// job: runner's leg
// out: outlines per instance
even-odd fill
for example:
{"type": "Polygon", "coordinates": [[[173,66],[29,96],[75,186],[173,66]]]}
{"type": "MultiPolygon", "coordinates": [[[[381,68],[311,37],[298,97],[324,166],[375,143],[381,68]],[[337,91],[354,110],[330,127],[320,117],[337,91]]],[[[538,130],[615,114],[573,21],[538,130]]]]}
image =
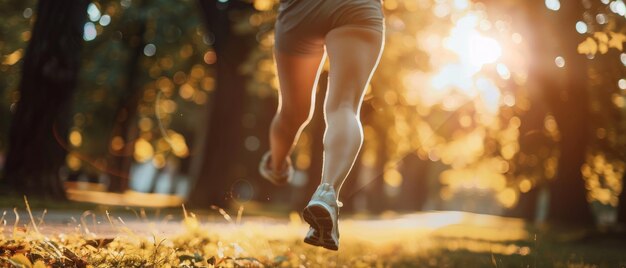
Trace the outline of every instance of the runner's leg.
{"type": "Polygon", "coordinates": [[[378,64],[384,43],[384,33],[370,28],[345,26],[331,30],[326,36],[326,48],[330,62],[329,85],[324,107],[325,120],[327,125],[324,137],[324,153],[322,183],[328,183],[334,187],[338,193],[340,188],[351,169],[362,144],[363,138],[363,133],[359,115],[361,105],[366,88],[378,64]]]}
{"type": "Polygon", "coordinates": [[[315,91],[319,74],[325,58],[325,52],[322,51],[311,54],[293,54],[276,51],[275,56],[279,81],[280,90],[278,110],[272,121],[270,129],[270,141],[272,160],[271,166],[273,170],[278,172],[282,170],[285,163],[285,159],[289,156],[294,145],[297,141],[300,133],[310,119],[313,111],[315,91]]]}

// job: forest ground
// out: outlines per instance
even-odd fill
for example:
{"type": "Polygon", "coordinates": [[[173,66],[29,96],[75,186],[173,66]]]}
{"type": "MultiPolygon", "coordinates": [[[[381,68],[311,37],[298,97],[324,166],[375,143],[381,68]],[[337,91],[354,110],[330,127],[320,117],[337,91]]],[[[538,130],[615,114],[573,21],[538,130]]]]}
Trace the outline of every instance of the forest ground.
{"type": "MultiPolygon", "coordinates": [[[[301,241],[308,228],[296,212],[287,214],[248,208],[229,210],[216,209],[201,211],[188,211],[181,208],[157,210],[151,209],[74,205],[64,208],[58,206],[48,209],[32,208],[33,220],[24,205],[17,206],[18,219],[7,203],[0,203],[0,213],[5,211],[0,229],[0,268],[21,265],[39,267],[89,266],[100,267],[120,266],[131,267],[254,267],[626,267],[626,235],[560,226],[538,226],[519,219],[459,212],[386,213],[375,216],[358,214],[342,215],[340,225],[341,236],[340,250],[336,252],[310,246],[301,241]]],[[[45,204],[33,204],[37,207],[45,204]]]]}

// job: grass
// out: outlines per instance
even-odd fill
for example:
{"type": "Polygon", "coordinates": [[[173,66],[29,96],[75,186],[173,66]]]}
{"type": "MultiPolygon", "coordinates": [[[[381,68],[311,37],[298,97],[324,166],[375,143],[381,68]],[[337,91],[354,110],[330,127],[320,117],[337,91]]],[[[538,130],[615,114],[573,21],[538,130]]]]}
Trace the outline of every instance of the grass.
{"type": "Polygon", "coordinates": [[[241,217],[243,210],[233,211],[232,216],[225,211],[216,208],[212,217],[178,209],[179,218],[169,222],[166,215],[153,218],[142,216],[117,215],[108,211],[84,213],[80,219],[60,227],[45,222],[27,207],[20,218],[10,217],[11,211],[0,219],[0,267],[249,267],[626,267],[626,240],[608,235],[579,236],[580,232],[548,233],[517,219],[457,212],[429,212],[363,220],[352,217],[343,217],[341,224],[341,244],[338,253],[302,243],[302,238],[308,227],[295,212],[283,218],[270,217],[241,217]]]}
{"type": "MultiPolygon", "coordinates": [[[[88,210],[93,209],[97,207],[97,205],[86,203],[73,202],[68,200],[64,201],[58,200],[54,200],[42,198],[31,198],[30,203],[31,207],[34,209],[38,208],[52,210],[56,209],[69,210],[88,210]]],[[[10,193],[4,193],[0,192],[0,208],[8,208],[19,207],[24,206],[24,197],[16,194],[10,193]]]]}

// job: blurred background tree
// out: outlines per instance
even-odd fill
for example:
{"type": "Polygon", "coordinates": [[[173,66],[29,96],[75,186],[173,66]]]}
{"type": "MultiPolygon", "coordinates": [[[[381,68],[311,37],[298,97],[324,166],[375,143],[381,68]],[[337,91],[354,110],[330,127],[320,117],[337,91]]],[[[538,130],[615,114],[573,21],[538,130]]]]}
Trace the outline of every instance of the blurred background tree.
{"type": "MultiPolygon", "coordinates": [[[[623,51],[626,6],[622,0],[538,1],[384,0],[387,44],[379,68],[367,90],[361,116],[364,124],[365,144],[341,195],[345,210],[377,212],[431,209],[460,210],[587,225],[616,221],[616,208],[624,198],[623,184],[625,164],[626,124],[624,117],[626,55],[623,51]]],[[[99,0],[88,4],[84,9],[82,61],[67,130],[53,146],[65,146],[68,152],[59,171],[64,181],[87,181],[102,185],[107,191],[176,194],[203,208],[210,205],[255,207],[260,202],[277,209],[300,209],[320,180],[324,121],[321,112],[327,81],[327,65],[318,86],[316,115],[301,137],[293,157],[297,171],[292,186],[278,189],[261,179],[256,170],[260,156],[267,150],[267,130],[276,107],[278,85],[273,58],[273,27],[279,2],[272,0],[237,1],[193,1],[99,0]]],[[[14,9],[7,11],[2,28],[2,53],[3,119],[17,114],[19,66],[27,63],[22,57],[35,12],[34,2],[5,2],[14,9]]],[[[12,145],[5,134],[0,140],[3,153],[12,145]]],[[[619,206],[619,220],[626,221],[624,205],[619,206]]],[[[0,127],[8,130],[8,120],[2,120],[0,127]]]]}
{"type": "Polygon", "coordinates": [[[210,108],[205,133],[205,143],[201,148],[204,158],[195,186],[195,190],[190,197],[192,204],[203,206],[211,204],[223,207],[228,204],[232,194],[231,187],[238,179],[256,171],[242,166],[241,153],[244,146],[242,120],[245,108],[250,102],[245,96],[245,82],[248,78],[241,73],[240,68],[242,63],[248,56],[249,51],[255,44],[254,36],[238,33],[236,28],[237,22],[245,19],[245,11],[251,9],[249,4],[236,1],[197,1],[203,14],[204,24],[207,29],[214,34],[211,37],[215,39],[213,56],[216,62],[216,83],[213,96],[215,100],[210,108]]]}
{"type": "MultiPolygon", "coordinates": [[[[8,118],[11,113],[11,109],[15,109],[17,106],[10,107],[19,97],[19,93],[15,90],[19,85],[21,67],[19,63],[23,56],[26,48],[27,42],[31,37],[31,23],[34,22],[33,17],[35,1],[11,1],[7,0],[0,3],[3,6],[12,8],[2,8],[2,21],[0,33],[2,36],[1,40],[3,40],[0,47],[2,56],[2,63],[0,67],[1,76],[0,81],[2,89],[2,105],[3,109],[0,110],[0,118],[8,118]]],[[[0,122],[4,135],[0,135],[0,145],[4,153],[7,147],[7,138],[6,131],[9,127],[9,120],[1,120],[0,122]]]]}
{"type": "Polygon", "coordinates": [[[166,1],[104,1],[93,3],[89,8],[90,21],[84,28],[91,29],[90,36],[85,35],[86,53],[97,56],[86,60],[81,81],[82,95],[76,100],[79,104],[74,117],[74,132],[79,139],[71,143],[74,148],[67,162],[71,172],[76,171],[92,170],[92,180],[103,182],[113,191],[123,191],[129,188],[139,191],[173,193],[179,190],[185,193],[189,190],[190,179],[179,177],[200,165],[189,160],[191,154],[200,154],[199,148],[192,150],[190,146],[200,143],[203,138],[197,123],[205,118],[204,111],[215,83],[212,66],[214,62],[211,46],[213,41],[207,36],[194,1],[188,1],[178,6],[166,1]],[[129,181],[129,177],[137,178],[129,181]]]}
{"type": "Polygon", "coordinates": [[[64,196],[63,187],[59,179],[59,170],[67,153],[57,140],[67,136],[69,125],[68,117],[71,111],[71,101],[77,81],[80,64],[80,50],[82,46],[81,40],[86,12],[87,0],[78,2],[70,1],[55,2],[51,1],[39,1],[36,11],[36,18],[27,48],[24,54],[21,79],[19,85],[19,97],[15,103],[13,119],[9,128],[8,150],[3,170],[6,182],[11,187],[25,192],[56,197],[64,196]]]}

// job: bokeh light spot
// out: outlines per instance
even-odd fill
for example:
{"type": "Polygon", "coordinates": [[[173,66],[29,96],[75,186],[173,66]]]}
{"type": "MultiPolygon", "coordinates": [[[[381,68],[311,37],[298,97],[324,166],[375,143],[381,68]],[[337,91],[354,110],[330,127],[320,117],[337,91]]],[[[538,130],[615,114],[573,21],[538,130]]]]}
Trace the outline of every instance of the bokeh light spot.
{"type": "Polygon", "coordinates": [[[618,87],[623,90],[626,90],[626,79],[620,79],[618,82],[618,87]]]}
{"type": "Polygon", "coordinates": [[[194,89],[190,84],[186,83],[182,85],[179,90],[179,94],[182,98],[187,100],[192,98],[194,94],[194,89]]]}
{"type": "Polygon", "coordinates": [[[601,13],[597,15],[596,16],[596,20],[598,24],[606,24],[608,21],[607,16],[605,14],[601,13]]]}
{"type": "Polygon", "coordinates": [[[164,167],[166,163],[165,158],[163,154],[157,154],[152,160],[153,165],[158,169],[162,168],[164,167]]]}
{"type": "Polygon", "coordinates": [[[518,195],[516,191],[510,188],[506,188],[497,195],[497,198],[505,207],[510,208],[514,206],[517,202],[518,195]]]}
{"type": "Polygon", "coordinates": [[[617,1],[612,1],[610,4],[610,8],[613,12],[622,16],[626,15],[626,5],[623,1],[619,0],[617,1]]]}
{"type": "Polygon", "coordinates": [[[466,0],[454,0],[453,3],[454,7],[459,10],[463,10],[468,8],[469,6],[469,2],[466,0]]]}
{"type": "Polygon", "coordinates": [[[506,94],[503,98],[503,102],[506,106],[511,107],[515,106],[516,100],[514,95],[510,94],[506,94]]]}
{"type": "Polygon", "coordinates": [[[184,136],[171,130],[168,130],[168,133],[169,137],[168,141],[172,149],[172,151],[177,157],[184,158],[188,156],[189,154],[189,150],[185,139],[184,136]]]}
{"type": "Polygon", "coordinates": [[[245,140],[244,144],[245,144],[246,149],[250,151],[255,151],[259,149],[260,145],[260,140],[255,136],[248,136],[245,140]]]}
{"type": "Polygon", "coordinates": [[[118,151],[122,149],[123,149],[124,145],[124,139],[120,136],[115,136],[111,141],[111,149],[115,150],[113,151],[118,151]]]}
{"type": "Polygon", "coordinates": [[[563,57],[559,56],[557,56],[554,61],[556,66],[560,68],[563,68],[565,65],[565,61],[563,57]]]}
{"type": "Polygon", "coordinates": [[[87,9],[87,11],[89,18],[92,22],[95,22],[99,20],[101,16],[100,10],[98,8],[95,3],[90,3],[87,9]]]}
{"type": "Polygon", "coordinates": [[[588,27],[586,23],[581,21],[578,21],[575,26],[578,33],[583,34],[587,32],[588,31],[588,27]]]}
{"type": "Polygon", "coordinates": [[[79,170],[82,164],[81,160],[73,153],[69,153],[66,158],[66,163],[69,168],[74,171],[75,171],[79,170]]]}
{"type": "Polygon", "coordinates": [[[383,178],[386,184],[392,187],[399,187],[402,183],[402,179],[403,181],[402,175],[395,169],[392,169],[385,171],[383,175],[383,178]]]}
{"type": "Polygon", "coordinates": [[[80,132],[76,130],[74,130],[70,132],[69,139],[70,142],[73,146],[77,147],[81,146],[82,142],[82,136],[80,132]]]}
{"type": "Polygon", "coordinates": [[[241,203],[245,203],[251,200],[254,196],[255,191],[253,185],[247,180],[243,179],[239,179],[232,184],[230,194],[231,192],[231,196],[236,202],[241,203]]]}
{"type": "Polygon", "coordinates": [[[23,17],[27,19],[30,18],[33,14],[33,10],[31,8],[27,8],[25,9],[24,9],[23,13],[23,17]]]}
{"type": "Polygon", "coordinates": [[[144,48],[143,53],[144,51],[144,55],[149,56],[154,56],[156,52],[156,46],[153,44],[147,44],[144,48]]]}
{"type": "Polygon", "coordinates": [[[511,75],[510,71],[506,65],[501,63],[500,63],[496,65],[496,70],[498,74],[501,78],[506,80],[510,79],[511,75]]]}
{"type": "Polygon", "coordinates": [[[213,51],[209,51],[204,54],[204,60],[206,64],[214,64],[216,61],[216,53],[213,51]]]}
{"type": "Polygon", "coordinates": [[[253,4],[255,9],[261,11],[267,11],[272,9],[274,2],[275,1],[269,0],[255,0],[253,4]]]}
{"type": "Polygon", "coordinates": [[[154,150],[152,146],[148,141],[143,138],[139,138],[135,143],[134,157],[136,161],[141,163],[150,160],[154,154],[154,150]]]}
{"type": "Polygon", "coordinates": [[[519,184],[519,188],[522,193],[525,193],[529,191],[532,187],[532,183],[527,179],[523,179],[519,184]]]}
{"type": "Polygon", "coordinates": [[[99,23],[100,25],[105,26],[109,25],[111,21],[111,17],[108,15],[104,15],[100,18],[99,23]]]}
{"type": "Polygon", "coordinates": [[[87,22],[86,24],[85,22],[84,28],[83,39],[86,41],[90,41],[95,39],[97,35],[97,31],[94,24],[91,22],[87,22]]]}
{"type": "Polygon", "coordinates": [[[132,2],[132,0],[121,0],[120,3],[123,8],[129,8],[131,6],[132,2]]]}
{"type": "MultiPolygon", "coordinates": [[[[2,64],[7,65],[13,65],[19,61],[22,58],[23,54],[23,49],[19,49],[15,51],[4,57],[4,62],[3,60],[2,64]]],[[[18,100],[13,100],[16,101],[18,100]]]]}
{"type": "Polygon", "coordinates": [[[559,10],[561,5],[559,0],[545,0],[545,4],[548,9],[555,11],[559,10]]]}
{"type": "Polygon", "coordinates": [[[152,120],[150,118],[146,117],[142,117],[139,121],[139,125],[138,123],[140,129],[145,132],[151,130],[153,126],[152,120]]]}

